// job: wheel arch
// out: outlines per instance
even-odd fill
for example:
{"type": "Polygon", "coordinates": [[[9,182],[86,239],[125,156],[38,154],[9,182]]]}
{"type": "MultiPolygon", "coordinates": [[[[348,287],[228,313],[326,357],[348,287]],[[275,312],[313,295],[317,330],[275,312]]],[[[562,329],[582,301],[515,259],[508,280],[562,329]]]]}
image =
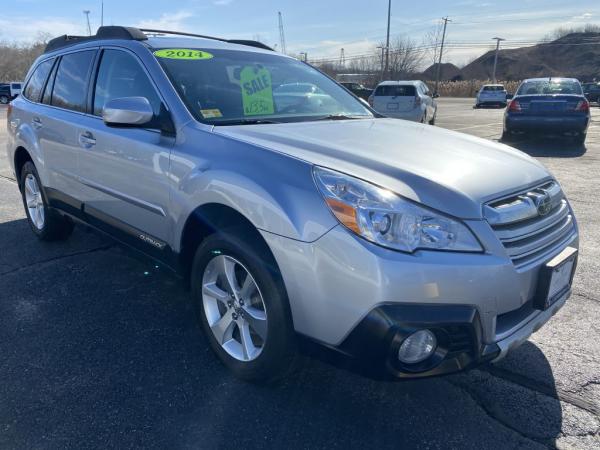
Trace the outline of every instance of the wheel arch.
{"type": "Polygon", "coordinates": [[[21,185],[21,180],[20,180],[22,169],[26,162],[31,161],[35,166],[35,164],[31,155],[25,147],[20,146],[15,150],[14,157],[14,161],[13,161],[15,172],[16,179],[19,186],[21,185]]]}
{"type": "Polygon", "coordinates": [[[274,266],[270,269],[279,272],[275,258],[267,243],[256,226],[243,214],[230,206],[220,203],[208,203],[199,206],[190,213],[185,222],[179,241],[179,263],[184,276],[189,279],[194,256],[199,245],[209,236],[219,231],[230,231],[257,250],[262,251],[268,263],[274,266]]]}

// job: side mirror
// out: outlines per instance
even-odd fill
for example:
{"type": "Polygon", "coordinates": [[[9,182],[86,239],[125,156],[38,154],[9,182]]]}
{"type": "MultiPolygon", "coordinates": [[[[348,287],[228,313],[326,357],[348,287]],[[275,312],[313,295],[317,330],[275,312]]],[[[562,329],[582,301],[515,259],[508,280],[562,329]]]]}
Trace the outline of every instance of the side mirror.
{"type": "Polygon", "coordinates": [[[434,93],[432,96],[432,98],[436,99],[440,97],[440,94],[438,93],[434,93]]]}
{"type": "Polygon", "coordinates": [[[110,100],[105,105],[102,111],[102,118],[107,125],[118,126],[140,126],[148,125],[154,117],[154,113],[151,105],[147,98],[143,97],[125,97],[110,100]]]}
{"type": "Polygon", "coordinates": [[[507,100],[510,100],[514,97],[513,94],[507,94],[506,97],[507,100]]]}

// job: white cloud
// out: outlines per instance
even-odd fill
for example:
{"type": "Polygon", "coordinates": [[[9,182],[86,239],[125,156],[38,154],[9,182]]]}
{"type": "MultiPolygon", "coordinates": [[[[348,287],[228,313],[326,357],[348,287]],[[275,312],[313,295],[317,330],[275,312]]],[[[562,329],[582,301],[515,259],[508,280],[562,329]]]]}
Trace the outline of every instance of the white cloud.
{"type": "Polygon", "coordinates": [[[163,14],[157,19],[148,19],[139,21],[136,26],[140,28],[157,29],[176,31],[184,31],[186,27],[185,21],[193,16],[192,12],[182,10],[174,13],[163,14]]]}
{"type": "Polygon", "coordinates": [[[587,12],[580,15],[574,16],[571,18],[574,20],[588,20],[592,18],[594,14],[587,12]]]}
{"type": "Polygon", "coordinates": [[[55,18],[51,17],[31,20],[31,17],[12,17],[11,20],[0,19],[0,40],[7,41],[13,41],[30,42],[34,41],[42,34],[46,34],[54,37],[65,34],[76,35],[86,35],[87,33],[83,17],[81,22],[75,22],[60,18],[55,18]]]}
{"type": "Polygon", "coordinates": [[[232,0],[213,0],[213,4],[214,4],[218,6],[225,6],[230,4],[234,1],[232,0]]]}

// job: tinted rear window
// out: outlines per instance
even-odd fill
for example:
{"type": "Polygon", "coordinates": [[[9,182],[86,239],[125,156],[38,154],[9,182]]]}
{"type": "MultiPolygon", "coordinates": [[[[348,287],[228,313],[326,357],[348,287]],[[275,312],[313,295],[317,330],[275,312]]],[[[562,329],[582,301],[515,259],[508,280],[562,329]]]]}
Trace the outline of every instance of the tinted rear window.
{"type": "Polygon", "coordinates": [[[580,85],[577,81],[563,80],[542,80],[538,81],[532,81],[524,82],[518,89],[517,95],[543,95],[566,94],[582,95],[582,90],[580,85]]]}
{"type": "Polygon", "coordinates": [[[38,65],[28,82],[24,92],[24,96],[28,99],[35,102],[39,101],[40,94],[44,86],[49,73],[52,68],[54,59],[45,61],[38,65]]]}
{"type": "Polygon", "coordinates": [[[95,51],[84,51],[68,54],[62,57],[56,76],[52,93],[52,105],[75,111],[83,112],[86,110],[87,88],[87,81],[92,61],[95,51]]]}
{"type": "Polygon", "coordinates": [[[410,96],[415,97],[416,93],[415,87],[411,85],[403,86],[383,85],[385,86],[378,86],[375,93],[375,96],[388,96],[392,97],[401,96],[410,96]]]}
{"type": "Polygon", "coordinates": [[[505,90],[503,86],[484,86],[483,89],[483,91],[503,91],[505,90]]]}

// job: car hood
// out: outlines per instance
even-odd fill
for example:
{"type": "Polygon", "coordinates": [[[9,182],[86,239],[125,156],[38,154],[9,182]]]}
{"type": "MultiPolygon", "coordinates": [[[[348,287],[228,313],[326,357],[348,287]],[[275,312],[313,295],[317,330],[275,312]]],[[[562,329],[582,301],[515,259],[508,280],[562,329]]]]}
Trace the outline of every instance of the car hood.
{"type": "Polygon", "coordinates": [[[519,151],[504,145],[435,127],[394,119],[362,119],[351,120],[213,127],[215,133],[285,154],[314,164],[343,172],[373,183],[447,214],[466,219],[482,219],[482,203],[551,178],[549,172],[534,159],[519,151]]]}

